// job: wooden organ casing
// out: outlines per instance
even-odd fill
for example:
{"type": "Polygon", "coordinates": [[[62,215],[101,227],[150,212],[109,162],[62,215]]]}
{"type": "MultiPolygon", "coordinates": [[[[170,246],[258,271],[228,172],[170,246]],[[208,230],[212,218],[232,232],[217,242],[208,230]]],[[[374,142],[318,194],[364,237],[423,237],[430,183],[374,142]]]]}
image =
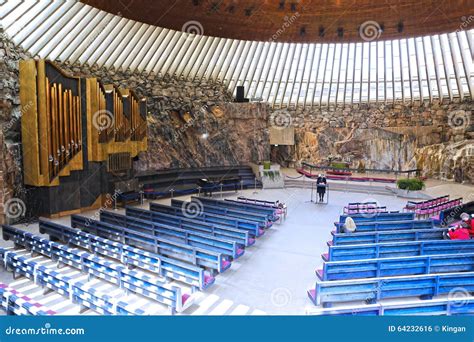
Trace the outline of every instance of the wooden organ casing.
{"type": "Polygon", "coordinates": [[[71,76],[63,72],[53,63],[43,60],[20,60],[20,98],[23,110],[21,119],[24,183],[32,188],[33,199],[38,200],[39,214],[52,216],[63,213],[71,213],[100,206],[104,196],[111,193],[111,182],[126,181],[134,177],[132,160],[147,149],[146,100],[138,97],[132,90],[119,88],[114,85],[104,85],[96,78],[82,78],[71,76]]]}

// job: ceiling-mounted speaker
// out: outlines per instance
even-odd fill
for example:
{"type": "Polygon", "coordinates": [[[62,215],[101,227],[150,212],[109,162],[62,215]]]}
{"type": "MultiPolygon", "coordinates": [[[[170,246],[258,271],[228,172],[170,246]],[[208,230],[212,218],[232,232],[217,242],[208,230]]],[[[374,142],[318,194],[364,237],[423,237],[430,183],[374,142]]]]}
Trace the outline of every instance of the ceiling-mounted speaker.
{"type": "Polygon", "coordinates": [[[280,10],[284,10],[285,6],[285,1],[280,1],[279,4],[279,8],[280,10]]]}
{"type": "Polygon", "coordinates": [[[295,3],[291,3],[290,8],[290,9],[292,12],[296,12],[296,10],[297,4],[295,3]]]}
{"type": "Polygon", "coordinates": [[[235,102],[250,102],[248,101],[250,100],[245,98],[245,93],[244,86],[237,86],[236,89],[236,95],[235,102]]]}
{"type": "Polygon", "coordinates": [[[248,15],[248,17],[252,15],[253,8],[246,8],[244,12],[247,17],[248,15]]]}

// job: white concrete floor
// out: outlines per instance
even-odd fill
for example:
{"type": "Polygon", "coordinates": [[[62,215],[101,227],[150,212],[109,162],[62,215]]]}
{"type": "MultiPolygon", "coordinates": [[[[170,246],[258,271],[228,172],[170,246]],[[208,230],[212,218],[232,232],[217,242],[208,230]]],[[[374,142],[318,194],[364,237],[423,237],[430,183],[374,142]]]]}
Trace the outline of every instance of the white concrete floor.
{"type": "MultiPolygon", "coordinates": [[[[314,271],[322,265],[321,254],[327,252],[326,241],[331,239],[330,231],[334,229],[333,222],[337,220],[344,206],[349,202],[360,202],[374,200],[392,210],[400,210],[407,200],[391,196],[387,196],[358,193],[331,192],[328,205],[310,203],[310,189],[271,189],[257,191],[247,190],[237,193],[226,193],[224,198],[234,198],[238,195],[262,199],[284,201],[288,206],[289,212],[286,221],[280,224],[276,224],[262,237],[258,239],[255,245],[247,248],[245,254],[233,263],[231,268],[216,278],[216,282],[210,289],[197,295],[196,302],[183,314],[200,315],[255,314],[300,315],[314,308],[306,294],[307,289],[314,286],[316,279],[314,271]]],[[[12,277],[4,271],[0,271],[0,281],[11,283],[12,277]]],[[[37,224],[21,228],[38,233],[37,224]]],[[[54,221],[69,225],[69,218],[65,217],[54,221]]],[[[0,240],[0,246],[11,246],[11,241],[0,240]]],[[[170,199],[156,201],[165,204],[170,204],[170,199]]],[[[85,217],[94,215],[95,211],[84,213],[85,217]]],[[[187,201],[189,196],[179,197],[187,201]]],[[[213,198],[220,199],[219,194],[213,198]]],[[[148,202],[143,206],[148,208],[148,202]]]]}

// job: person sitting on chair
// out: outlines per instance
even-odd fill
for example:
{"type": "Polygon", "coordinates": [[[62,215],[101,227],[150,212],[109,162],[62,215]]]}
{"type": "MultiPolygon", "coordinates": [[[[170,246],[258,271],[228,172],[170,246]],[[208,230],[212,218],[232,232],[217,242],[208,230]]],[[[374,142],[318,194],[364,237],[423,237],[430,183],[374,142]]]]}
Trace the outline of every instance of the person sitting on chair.
{"type": "Polygon", "coordinates": [[[343,231],[346,233],[354,233],[356,230],[356,224],[352,217],[346,217],[343,227],[343,231]]]}
{"type": "Polygon", "coordinates": [[[461,222],[461,223],[451,228],[449,228],[445,235],[446,240],[447,239],[454,240],[466,240],[470,239],[470,236],[474,233],[472,229],[472,220],[469,214],[465,213],[460,214],[461,222]]]}
{"type": "Polygon", "coordinates": [[[319,196],[319,202],[323,202],[324,201],[324,197],[326,190],[327,182],[326,178],[323,174],[319,174],[317,180],[316,185],[317,183],[317,192],[319,196]]]}

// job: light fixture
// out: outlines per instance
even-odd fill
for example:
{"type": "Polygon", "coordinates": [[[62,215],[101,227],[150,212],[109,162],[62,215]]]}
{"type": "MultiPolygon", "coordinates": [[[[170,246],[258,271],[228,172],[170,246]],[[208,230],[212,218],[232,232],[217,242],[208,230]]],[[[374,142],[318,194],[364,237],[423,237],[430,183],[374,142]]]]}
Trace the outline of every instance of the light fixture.
{"type": "Polygon", "coordinates": [[[203,133],[201,136],[202,139],[207,139],[209,136],[209,134],[207,133],[203,133]]]}

